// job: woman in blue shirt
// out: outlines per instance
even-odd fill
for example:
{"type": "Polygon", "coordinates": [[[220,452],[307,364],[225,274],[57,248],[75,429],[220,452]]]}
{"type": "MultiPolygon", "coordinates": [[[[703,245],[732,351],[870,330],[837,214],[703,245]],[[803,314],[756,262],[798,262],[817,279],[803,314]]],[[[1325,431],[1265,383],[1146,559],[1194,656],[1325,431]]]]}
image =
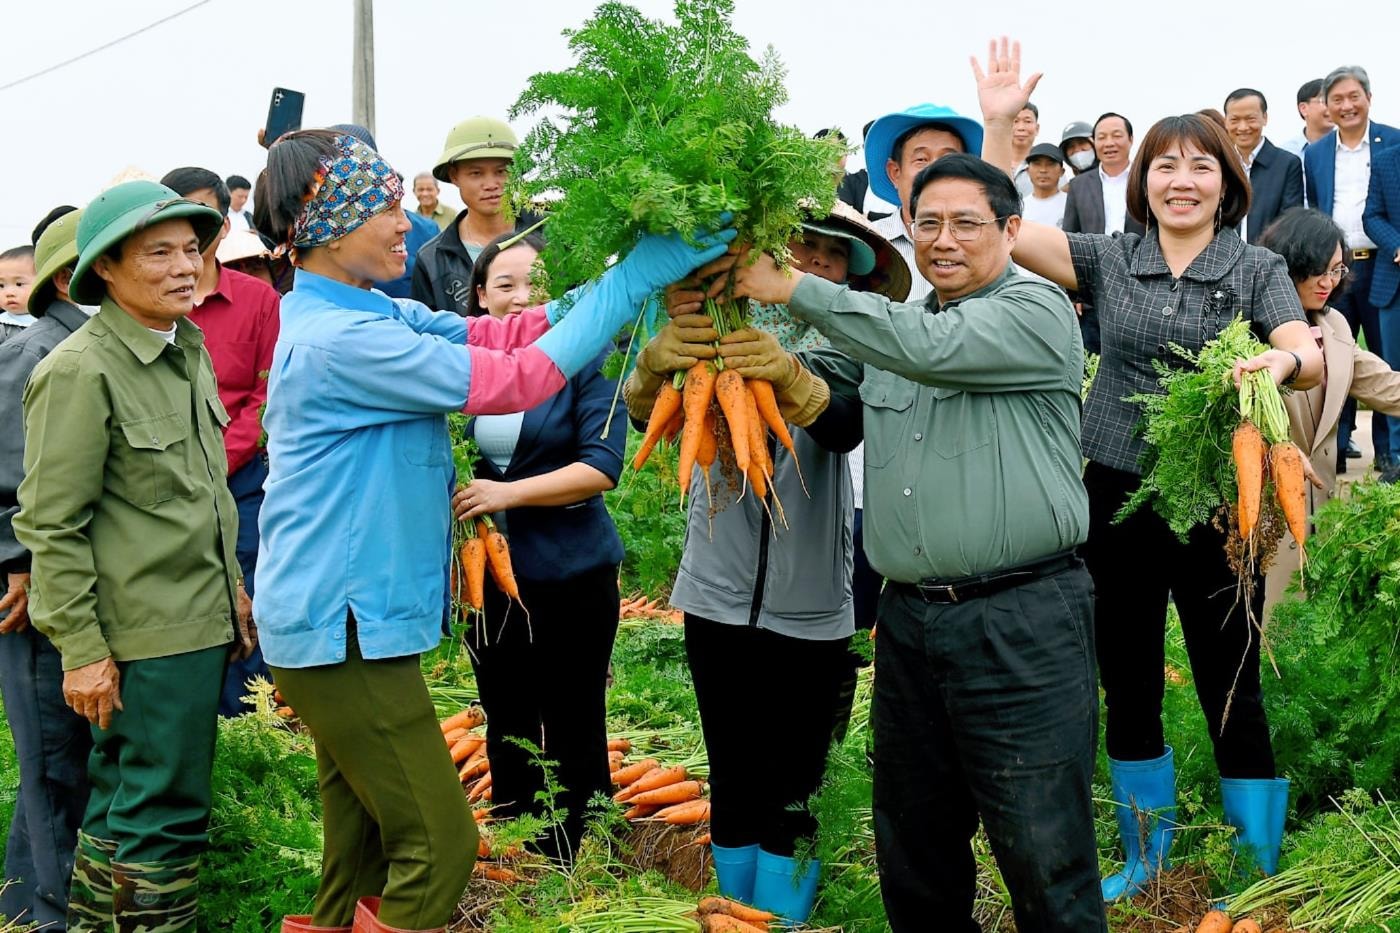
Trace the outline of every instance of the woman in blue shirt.
{"type": "Polygon", "coordinates": [[[445,416],[448,412],[500,413],[527,409],[547,398],[590,363],[651,292],[723,250],[729,230],[693,248],[675,238],[643,237],[623,261],[580,294],[562,323],[558,307],[532,309],[505,320],[460,317],[375,291],[370,283],[395,279],[404,272],[406,230],[400,176],[372,149],[353,137],[315,130],[290,134],[273,145],[257,198],[269,204],[274,236],[290,244],[297,271],[293,290],[284,297],[265,414],[270,470],[261,519],[260,576],[255,608],[266,658],[282,693],[315,737],[324,815],[323,877],[312,916],[286,918],[283,930],[443,930],[471,873],[476,832],[420,672],[418,656],[441,638],[447,603],[452,466],[445,416]]]}
{"type": "MultiPolygon", "coordinates": [[[[489,515],[509,537],[514,569],[530,624],[519,607],[511,611],[505,595],[488,579],[483,613],[468,631],[467,644],[488,721],[494,811],[499,817],[544,812],[535,794],[546,789],[545,775],[521,739],[542,750],[562,791],[553,803],[566,815],[539,844],[545,854],[568,861],[583,835],[586,804],[595,793],[609,794],[605,696],[608,665],[619,619],[618,567],[624,552],[601,493],[614,487],[621,472],[627,427],[615,380],[603,376],[601,353],[547,400],[521,413],[476,416],[468,426],[481,452],[474,480],[453,498],[459,520],[489,515]]],[[[529,307],[532,264],[544,245],[537,237],[506,233],[487,246],[474,264],[468,315],[505,319],[529,307]]]]}

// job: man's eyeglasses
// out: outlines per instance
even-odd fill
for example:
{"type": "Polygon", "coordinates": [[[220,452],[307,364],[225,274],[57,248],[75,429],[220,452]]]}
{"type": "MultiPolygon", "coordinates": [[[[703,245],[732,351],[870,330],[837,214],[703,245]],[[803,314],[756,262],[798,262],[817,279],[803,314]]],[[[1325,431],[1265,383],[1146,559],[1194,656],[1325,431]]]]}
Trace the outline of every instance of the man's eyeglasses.
{"type": "MultiPolygon", "coordinates": [[[[978,239],[986,226],[1007,219],[1004,217],[997,217],[989,220],[968,218],[961,218],[945,222],[955,240],[962,242],[969,242],[978,239]]],[[[914,220],[912,227],[912,238],[918,242],[932,242],[937,240],[944,229],[945,221],[938,218],[923,218],[914,220]]]]}

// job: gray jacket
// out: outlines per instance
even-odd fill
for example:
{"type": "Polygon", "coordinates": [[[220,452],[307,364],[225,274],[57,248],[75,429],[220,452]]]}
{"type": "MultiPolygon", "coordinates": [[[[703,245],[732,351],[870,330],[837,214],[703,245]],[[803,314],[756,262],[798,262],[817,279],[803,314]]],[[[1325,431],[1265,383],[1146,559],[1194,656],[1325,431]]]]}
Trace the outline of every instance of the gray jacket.
{"type": "Polygon", "coordinates": [[[88,321],[88,316],[75,305],[56,299],[50,304],[42,317],[24,330],[0,345],[0,573],[29,572],[30,554],[16,539],[11,521],[19,510],[17,490],[24,475],[24,417],[22,396],[29,377],[39,362],[72,333],[88,321]]]}
{"type": "Polygon", "coordinates": [[[810,497],[804,492],[791,456],[776,444],[774,488],[781,500],[787,527],[778,519],[776,506],[771,521],[750,489],[736,502],[737,491],[725,483],[717,462],[711,469],[710,482],[718,511],[712,516],[700,467],[693,476],[685,546],[670,602],[688,613],[725,624],[757,626],[787,636],[811,640],[831,640],[849,637],[855,631],[851,585],[853,562],[852,528],[854,503],[846,455],[825,449],[805,430],[789,426],[810,497]]]}

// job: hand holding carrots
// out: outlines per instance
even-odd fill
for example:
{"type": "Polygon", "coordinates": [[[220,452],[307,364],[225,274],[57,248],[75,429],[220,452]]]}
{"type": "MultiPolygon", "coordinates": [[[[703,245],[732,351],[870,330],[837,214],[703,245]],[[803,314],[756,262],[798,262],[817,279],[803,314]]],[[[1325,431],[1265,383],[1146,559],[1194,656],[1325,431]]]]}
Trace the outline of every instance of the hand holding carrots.
{"type": "Polygon", "coordinates": [[[62,687],[65,702],[79,715],[104,730],[110,726],[113,710],[123,710],[119,688],[120,672],[112,658],[106,658],[65,672],[62,687]]]}
{"type": "Polygon", "coordinates": [[[678,371],[687,370],[700,360],[711,360],[716,354],[714,343],[719,337],[711,319],[705,315],[696,313],[675,317],[641,350],[637,361],[638,367],[659,376],[663,376],[678,371]]]}
{"type": "Polygon", "coordinates": [[[792,355],[782,348],[775,336],[766,332],[747,328],[729,333],[721,339],[719,352],[727,368],[735,369],[745,380],[767,380],[780,392],[791,385],[797,373],[792,355]]]}
{"type": "Polygon", "coordinates": [[[1234,385],[1239,387],[1243,374],[1268,369],[1276,385],[1283,385],[1294,374],[1295,360],[1292,354],[1284,350],[1271,349],[1248,360],[1237,360],[1232,374],[1234,385]]]}
{"type": "Polygon", "coordinates": [[[459,488],[452,498],[453,514],[458,521],[470,520],[484,514],[499,512],[515,507],[512,483],[492,481],[483,479],[474,479],[468,484],[459,488]]]}

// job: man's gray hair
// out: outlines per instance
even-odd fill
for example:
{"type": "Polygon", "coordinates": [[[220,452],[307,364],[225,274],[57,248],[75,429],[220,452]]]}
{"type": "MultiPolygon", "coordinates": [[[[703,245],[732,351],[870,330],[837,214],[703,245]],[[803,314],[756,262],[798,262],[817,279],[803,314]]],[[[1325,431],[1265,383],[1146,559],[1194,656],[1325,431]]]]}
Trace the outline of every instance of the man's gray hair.
{"type": "Polygon", "coordinates": [[[434,182],[435,187],[438,187],[437,181],[431,171],[423,171],[414,176],[413,182],[416,186],[417,181],[424,179],[430,180],[434,182]]]}
{"type": "Polygon", "coordinates": [[[1328,97],[1333,86],[1346,79],[1354,79],[1359,83],[1367,97],[1371,97],[1371,87],[1369,77],[1365,69],[1358,65],[1349,65],[1336,68],[1327,75],[1323,83],[1323,92],[1324,98],[1328,97]]]}

